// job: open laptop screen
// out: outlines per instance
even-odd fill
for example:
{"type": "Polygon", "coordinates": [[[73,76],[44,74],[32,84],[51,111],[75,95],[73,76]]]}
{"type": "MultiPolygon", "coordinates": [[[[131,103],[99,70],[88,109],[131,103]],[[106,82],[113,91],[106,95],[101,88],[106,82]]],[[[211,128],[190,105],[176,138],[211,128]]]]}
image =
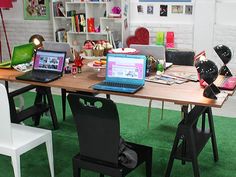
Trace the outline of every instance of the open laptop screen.
{"type": "Polygon", "coordinates": [[[34,70],[51,71],[58,72],[62,72],[63,70],[65,59],[66,52],[59,52],[43,50],[37,50],[34,62],[34,66],[33,68],[34,70]]]}
{"type": "Polygon", "coordinates": [[[107,57],[107,67],[106,80],[109,81],[115,81],[113,80],[120,81],[141,83],[143,82],[144,84],[145,75],[146,61],[146,57],[143,55],[133,55],[115,54],[109,54],[107,57]]]}

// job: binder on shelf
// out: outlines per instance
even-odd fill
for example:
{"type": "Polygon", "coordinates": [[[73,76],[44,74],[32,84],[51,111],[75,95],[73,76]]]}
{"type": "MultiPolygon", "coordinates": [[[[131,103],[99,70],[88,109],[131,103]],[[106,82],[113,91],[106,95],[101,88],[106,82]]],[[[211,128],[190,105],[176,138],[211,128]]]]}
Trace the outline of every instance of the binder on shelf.
{"type": "Polygon", "coordinates": [[[76,29],[75,20],[75,16],[72,16],[71,19],[71,31],[73,32],[77,32],[76,29]]]}
{"type": "Polygon", "coordinates": [[[63,28],[61,28],[59,29],[55,32],[56,39],[56,42],[67,42],[66,30],[63,28]]]}
{"type": "Polygon", "coordinates": [[[79,14],[76,14],[75,17],[75,22],[76,32],[80,32],[80,25],[79,27],[80,23],[79,18],[79,14]]]}
{"type": "Polygon", "coordinates": [[[80,13],[78,14],[79,16],[79,20],[80,32],[86,32],[86,20],[85,13],[80,13]]]}
{"type": "Polygon", "coordinates": [[[66,15],[65,14],[65,10],[63,4],[63,2],[59,1],[58,2],[54,2],[53,5],[54,16],[57,17],[65,17],[66,15]]]}

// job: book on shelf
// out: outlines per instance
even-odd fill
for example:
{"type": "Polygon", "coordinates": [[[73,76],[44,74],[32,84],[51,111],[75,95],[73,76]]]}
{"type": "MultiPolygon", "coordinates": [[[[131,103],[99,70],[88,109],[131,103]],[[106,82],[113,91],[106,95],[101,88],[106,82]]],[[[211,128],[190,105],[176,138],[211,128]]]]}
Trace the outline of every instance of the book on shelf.
{"type": "Polygon", "coordinates": [[[85,13],[78,13],[80,14],[76,14],[72,16],[71,17],[71,31],[74,32],[85,32],[86,30],[86,24],[85,13]]]}
{"type": "Polygon", "coordinates": [[[67,42],[67,37],[66,30],[63,28],[59,29],[55,32],[56,39],[56,42],[67,42]]]}
{"type": "Polygon", "coordinates": [[[54,2],[53,4],[53,8],[54,16],[57,17],[65,17],[66,16],[65,11],[65,9],[62,1],[57,1],[59,2],[54,2]]]}

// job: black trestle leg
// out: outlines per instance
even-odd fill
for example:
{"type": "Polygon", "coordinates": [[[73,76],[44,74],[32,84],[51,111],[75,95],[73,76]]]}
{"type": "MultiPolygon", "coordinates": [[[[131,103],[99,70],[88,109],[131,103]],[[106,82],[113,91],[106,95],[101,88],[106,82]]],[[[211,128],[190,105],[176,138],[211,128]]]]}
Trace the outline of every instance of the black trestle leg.
{"type": "Polygon", "coordinates": [[[219,160],[218,151],[216,140],[214,125],[212,111],[212,110],[209,106],[208,111],[208,116],[209,126],[211,134],[212,150],[213,148],[214,161],[217,162],[219,160]]]}
{"type": "Polygon", "coordinates": [[[179,123],[174,142],[167,167],[166,174],[165,172],[165,177],[170,177],[171,172],[173,164],[175,159],[178,159],[182,161],[182,163],[191,162],[193,169],[194,177],[200,177],[200,173],[199,169],[198,160],[197,158],[200,153],[209,140],[211,139],[214,158],[215,161],[218,161],[219,157],[218,158],[218,153],[215,133],[213,120],[212,111],[210,107],[196,106],[188,113],[186,109],[182,109],[184,113],[184,119],[179,123]],[[211,130],[206,130],[205,124],[206,118],[206,114],[208,115],[209,129],[211,130]],[[202,119],[202,125],[199,129],[197,126],[200,116],[202,119]]]}

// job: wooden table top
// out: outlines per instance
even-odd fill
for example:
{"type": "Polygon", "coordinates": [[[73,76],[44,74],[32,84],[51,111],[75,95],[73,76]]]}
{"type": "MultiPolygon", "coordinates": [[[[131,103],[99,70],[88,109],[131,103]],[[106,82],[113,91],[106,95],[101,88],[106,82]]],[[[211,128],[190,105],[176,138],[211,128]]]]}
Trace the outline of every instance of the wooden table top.
{"type": "MultiPolygon", "coordinates": [[[[105,79],[97,76],[97,71],[92,68],[88,67],[85,64],[82,68],[82,73],[77,74],[75,78],[70,74],[66,74],[61,78],[55,81],[48,83],[43,83],[26,81],[18,80],[14,77],[21,75],[22,73],[12,69],[0,69],[0,80],[4,80],[9,81],[29,84],[43,86],[61,88],[72,91],[84,91],[88,92],[109,94],[114,95],[118,95],[137,98],[150,99],[164,101],[173,102],[177,104],[187,105],[190,104],[203,106],[216,107],[221,107],[228,98],[228,92],[222,92],[217,95],[217,100],[210,99],[203,97],[203,88],[201,88],[198,82],[188,82],[181,84],[165,85],[156,83],[146,82],[144,88],[133,94],[129,94],[116,92],[100,91],[93,90],[90,86],[101,81],[105,79]]],[[[183,72],[196,73],[196,69],[191,66],[173,66],[167,71],[179,72],[183,72]]]]}

